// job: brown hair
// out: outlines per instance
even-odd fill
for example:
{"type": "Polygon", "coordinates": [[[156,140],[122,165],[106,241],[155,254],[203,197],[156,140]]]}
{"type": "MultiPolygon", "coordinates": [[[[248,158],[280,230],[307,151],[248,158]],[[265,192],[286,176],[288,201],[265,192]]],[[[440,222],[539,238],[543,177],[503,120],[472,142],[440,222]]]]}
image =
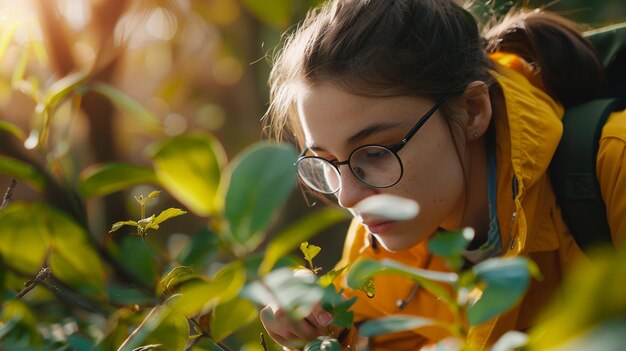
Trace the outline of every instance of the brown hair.
{"type": "Polygon", "coordinates": [[[506,15],[501,22],[485,31],[485,38],[488,43],[487,48],[488,52],[500,51],[513,53],[518,55],[538,70],[544,86],[547,93],[566,107],[599,96],[606,88],[606,80],[603,66],[590,42],[581,36],[581,26],[553,13],[536,10],[515,10],[506,15]]]}
{"type": "Polygon", "coordinates": [[[520,55],[538,68],[548,92],[552,97],[566,105],[591,97],[601,90],[604,80],[602,67],[590,44],[583,39],[573,23],[559,16],[539,11],[514,11],[500,23],[485,31],[487,42],[483,39],[473,16],[454,0],[334,0],[326,3],[311,12],[299,27],[285,39],[284,46],[275,60],[270,76],[270,106],[266,115],[266,125],[275,138],[284,140],[283,130],[289,129],[298,143],[302,141],[295,106],[295,86],[302,83],[310,85],[325,81],[333,83],[351,93],[368,96],[426,96],[434,98],[449,93],[461,93],[470,82],[478,80],[489,83],[493,81],[490,72],[494,67],[486,52],[509,51],[520,55]]]}

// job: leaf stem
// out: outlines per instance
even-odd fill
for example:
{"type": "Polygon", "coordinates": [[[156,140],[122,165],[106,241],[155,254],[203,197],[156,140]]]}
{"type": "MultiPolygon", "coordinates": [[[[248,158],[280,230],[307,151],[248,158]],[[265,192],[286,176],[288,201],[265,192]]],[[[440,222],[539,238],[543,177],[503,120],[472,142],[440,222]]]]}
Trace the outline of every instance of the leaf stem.
{"type": "Polygon", "coordinates": [[[260,335],[260,343],[263,349],[263,351],[268,351],[264,335],[265,334],[261,332],[260,335]]]}
{"type": "Polygon", "coordinates": [[[0,210],[4,209],[9,204],[12,199],[13,193],[17,184],[17,182],[15,179],[11,179],[11,183],[8,188],[3,198],[2,204],[0,206],[0,210]]]}

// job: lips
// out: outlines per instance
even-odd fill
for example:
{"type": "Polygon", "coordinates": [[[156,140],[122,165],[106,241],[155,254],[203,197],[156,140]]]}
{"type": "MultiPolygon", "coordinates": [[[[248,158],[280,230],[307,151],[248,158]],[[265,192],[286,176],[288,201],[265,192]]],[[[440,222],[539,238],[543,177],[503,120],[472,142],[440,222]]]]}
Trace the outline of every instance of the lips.
{"type": "Polygon", "coordinates": [[[396,222],[394,221],[372,221],[368,222],[363,222],[363,223],[371,233],[380,234],[378,235],[383,235],[391,231],[396,222]]]}

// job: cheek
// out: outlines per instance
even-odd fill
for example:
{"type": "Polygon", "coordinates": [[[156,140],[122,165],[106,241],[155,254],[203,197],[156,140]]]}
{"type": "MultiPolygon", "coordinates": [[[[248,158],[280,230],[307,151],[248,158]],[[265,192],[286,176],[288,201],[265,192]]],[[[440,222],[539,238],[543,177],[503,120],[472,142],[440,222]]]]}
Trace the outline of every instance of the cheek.
{"type": "Polygon", "coordinates": [[[418,202],[421,208],[420,217],[426,216],[442,220],[454,207],[462,197],[464,184],[463,169],[453,141],[449,135],[441,139],[429,147],[425,147],[416,152],[413,157],[403,162],[405,166],[404,174],[401,186],[402,191],[418,202]]]}

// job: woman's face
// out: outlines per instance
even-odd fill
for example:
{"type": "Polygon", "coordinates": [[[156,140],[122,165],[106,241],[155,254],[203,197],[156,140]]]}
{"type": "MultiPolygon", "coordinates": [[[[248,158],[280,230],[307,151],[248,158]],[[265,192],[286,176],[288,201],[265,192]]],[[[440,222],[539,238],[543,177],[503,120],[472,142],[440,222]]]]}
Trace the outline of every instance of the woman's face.
{"type": "MultiPolygon", "coordinates": [[[[452,135],[440,108],[432,116],[398,153],[404,168],[403,176],[397,184],[388,188],[373,188],[359,181],[345,165],[339,166],[341,174],[341,187],[336,194],[339,204],[353,213],[386,249],[393,251],[411,248],[425,239],[439,228],[458,228],[461,222],[464,199],[464,184],[462,168],[452,135]],[[403,221],[391,221],[372,218],[357,212],[354,207],[359,201],[376,194],[391,194],[415,200],[420,205],[420,212],[414,219],[403,221]]],[[[354,149],[367,144],[393,145],[398,143],[423,115],[434,106],[435,101],[427,98],[405,96],[373,98],[349,94],[330,84],[320,84],[301,89],[298,98],[299,120],[303,129],[306,145],[314,150],[315,154],[330,161],[345,161],[354,149]]]]}

